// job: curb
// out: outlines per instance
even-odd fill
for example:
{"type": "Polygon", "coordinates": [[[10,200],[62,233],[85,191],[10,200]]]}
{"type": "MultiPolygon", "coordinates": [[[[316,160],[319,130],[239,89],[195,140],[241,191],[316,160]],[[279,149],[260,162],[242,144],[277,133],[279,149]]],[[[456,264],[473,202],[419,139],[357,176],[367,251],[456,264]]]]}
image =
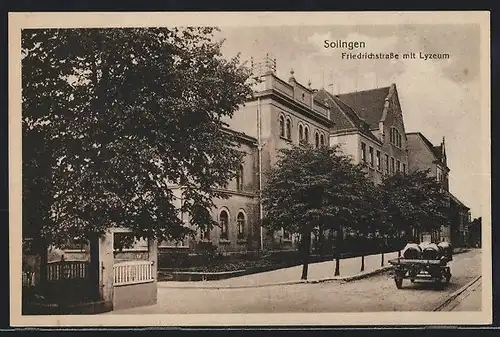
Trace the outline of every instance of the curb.
{"type": "Polygon", "coordinates": [[[483,276],[479,275],[462,287],[453,293],[445,300],[431,311],[440,311],[444,308],[463,293],[473,286],[476,282],[480,281],[482,277],[483,276]]]}
{"type": "Polygon", "coordinates": [[[390,266],[385,266],[371,271],[358,274],[352,276],[342,277],[341,276],[329,278],[314,280],[308,280],[304,283],[323,283],[327,282],[338,281],[344,283],[345,283],[366,278],[377,275],[390,270],[394,268],[391,264],[390,266]]]}

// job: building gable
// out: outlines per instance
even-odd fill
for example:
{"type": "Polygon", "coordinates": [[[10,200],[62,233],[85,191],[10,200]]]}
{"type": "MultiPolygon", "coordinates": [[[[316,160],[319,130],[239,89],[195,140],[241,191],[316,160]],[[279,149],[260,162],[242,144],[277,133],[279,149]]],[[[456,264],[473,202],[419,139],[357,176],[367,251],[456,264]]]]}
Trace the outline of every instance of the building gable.
{"type": "Polygon", "coordinates": [[[445,158],[444,145],[444,139],[442,144],[438,146],[434,146],[422,133],[418,132],[407,133],[408,140],[413,139],[418,139],[422,144],[421,148],[429,152],[436,164],[439,164],[449,171],[446,163],[443,159],[445,158]]]}
{"type": "Polygon", "coordinates": [[[386,100],[389,96],[391,87],[386,87],[336,95],[336,97],[349,106],[365,121],[369,124],[372,129],[378,128],[378,124],[382,119],[384,112],[386,109],[386,100]]]}

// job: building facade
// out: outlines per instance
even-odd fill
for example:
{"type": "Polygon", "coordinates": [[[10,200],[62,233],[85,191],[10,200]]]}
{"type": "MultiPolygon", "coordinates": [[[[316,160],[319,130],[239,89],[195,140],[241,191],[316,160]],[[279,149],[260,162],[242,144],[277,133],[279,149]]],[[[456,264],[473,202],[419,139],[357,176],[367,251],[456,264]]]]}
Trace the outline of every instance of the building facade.
{"type": "MultiPolygon", "coordinates": [[[[260,204],[259,191],[266,183],[266,172],[277,163],[280,150],[303,141],[316,147],[329,145],[329,132],[334,123],[330,117],[330,108],[316,97],[317,91],[303,85],[296,80],[292,69],[288,82],[279,78],[272,67],[268,67],[260,73],[255,74],[258,81],[253,98],[245,103],[232,117],[224,120],[230,132],[236,133],[240,140],[240,149],[246,153],[240,173],[228,186],[226,192],[230,198],[213,200],[216,206],[212,211],[213,218],[219,226],[206,233],[199,232],[196,239],[188,238],[179,242],[164,242],[159,245],[159,250],[178,249],[194,249],[200,242],[211,243],[221,252],[232,253],[257,251],[261,248],[287,250],[296,249],[298,237],[284,231],[268,231],[260,226],[262,215],[260,204]]],[[[181,187],[171,186],[177,193],[178,208],[181,204],[181,187]]],[[[189,221],[185,214],[181,216],[185,222],[189,221]]]]}
{"type": "MultiPolygon", "coordinates": [[[[223,192],[229,196],[227,199],[217,199],[213,200],[215,207],[211,210],[213,219],[220,225],[204,231],[199,230],[196,238],[187,237],[183,240],[172,242],[163,242],[159,244],[159,251],[172,250],[194,250],[200,245],[212,244],[216,246],[220,252],[234,253],[239,252],[257,251],[259,247],[259,221],[258,190],[259,186],[258,177],[258,153],[257,140],[247,135],[236,133],[230,129],[226,131],[237,135],[239,148],[244,154],[242,162],[236,178],[229,182],[223,192]]],[[[176,185],[172,185],[168,187],[173,191],[175,198],[175,207],[180,208],[183,202],[182,197],[182,188],[176,185]]],[[[180,213],[180,217],[188,227],[189,215],[180,213]]]]}
{"type": "MultiPolygon", "coordinates": [[[[384,176],[427,166],[448,191],[448,172],[444,142],[436,148],[420,134],[406,133],[402,111],[396,85],[369,90],[335,95],[323,89],[317,90],[299,83],[291,70],[288,82],[276,76],[274,65],[270,62],[261,70],[254,73],[258,83],[255,87],[254,96],[224,121],[228,126],[228,131],[238,135],[240,147],[246,154],[238,177],[231,182],[224,191],[230,196],[226,199],[214,200],[215,207],[212,211],[212,217],[219,225],[208,232],[199,231],[196,238],[188,238],[179,242],[164,242],[159,245],[160,250],[178,249],[193,250],[201,243],[209,243],[216,246],[218,250],[229,254],[255,252],[262,249],[279,250],[296,250],[299,237],[285,231],[270,231],[260,226],[263,215],[259,192],[266,185],[266,172],[277,163],[280,150],[305,141],[317,147],[339,145],[344,153],[351,156],[356,163],[366,163],[366,172],[375,185],[381,183],[384,176]]],[[[455,223],[465,231],[465,213],[456,211],[455,223]]],[[[453,241],[452,229],[443,227],[440,236],[453,241]]],[[[178,208],[182,203],[180,186],[170,186],[177,192],[178,208]]],[[[454,203],[457,209],[466,210],[460,204],[454,203]]],[[[185,222],[190,222],[186,215],[180,215],[185,222]]],[[[456,198],[449,197],[452,203],[456,198]]],[[[316,239],[313,234],[313,246],[316,239]]]]}
{"type": "Polygon", "coordinates": [[[435,146],[420,132],[407,133],[409,156],[409,171],[420,170],[429,170],[429,176],[434,177],[441,185],[448,197],[448,203],[450,211],[450,224],[442,224],[437,238],[433,233],[426,233],[422,240],[429,241],[437,240],[440,241],[448,241],[458,246],[464,245],[466,241],[468,224],[469,208],[465,205],[449,191],[449,175],[450,169],[447,163],[446,149],[444,136],[440,145],[435,146]]]}
{"type": "Polygon", "coordinates": [[[353,158],[355,163],[364,162],[367,166],[367,173],[371,180],[377,184],[381,183],[384,175],[393,174],[397,172],[407,172],[408,166],[407,143],[403,115],[399,101],[396,85],[392,86],[338,95],[334,95],[324,90],[319,91],[318,96],[332,107],[332,117],[336,122],[330,133],[330,145],[339,145],[343,152],[353,158]]]}

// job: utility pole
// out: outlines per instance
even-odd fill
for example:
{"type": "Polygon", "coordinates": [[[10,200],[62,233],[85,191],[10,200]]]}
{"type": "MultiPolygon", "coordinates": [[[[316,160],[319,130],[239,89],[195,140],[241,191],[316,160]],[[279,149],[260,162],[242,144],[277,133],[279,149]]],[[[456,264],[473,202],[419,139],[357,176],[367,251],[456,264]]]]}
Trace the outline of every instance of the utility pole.
{"type": "Polygon", "coordinates": [[[264,248],[263,235],[263,228],[262,224],[263,220],[263,216],[262,193],[262,150],[261,127],[261,114],[260,97],[257,100],[257,122],[258,144],[258,154],[259,168],[258,172],[259,178],[259,214],[260,236],[260,251],[262,252],[264,248]]]}

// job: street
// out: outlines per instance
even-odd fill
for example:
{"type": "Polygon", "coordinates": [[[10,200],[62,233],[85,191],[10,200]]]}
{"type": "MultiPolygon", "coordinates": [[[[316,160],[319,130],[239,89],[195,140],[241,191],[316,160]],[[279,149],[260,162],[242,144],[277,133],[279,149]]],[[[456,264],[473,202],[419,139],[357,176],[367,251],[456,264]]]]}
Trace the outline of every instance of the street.
{"type": "MultiPolygon", "coordinates": [[[[156,305],[112,312],[108,314],[179,314],[248,313],[321,312],[363,312],[386,311],[431,311],[451,294],[465,285],[481,273],[481,250],[476,249],[454,256],[454,261],[450,264],[453,275],[450,284],[440,289],[432,283],[419,283],[411,284],[409,280],[404,280],[403,289],[398,290],[389,272],[355,281],[343,283],[337,281],[311,284],[301,284],[235,289],[215,289],[171,288],[159,286],[158,291],[158,301],[156,305]]],[[[481,310],[479,303],[476,310],[481,310]]]]}

